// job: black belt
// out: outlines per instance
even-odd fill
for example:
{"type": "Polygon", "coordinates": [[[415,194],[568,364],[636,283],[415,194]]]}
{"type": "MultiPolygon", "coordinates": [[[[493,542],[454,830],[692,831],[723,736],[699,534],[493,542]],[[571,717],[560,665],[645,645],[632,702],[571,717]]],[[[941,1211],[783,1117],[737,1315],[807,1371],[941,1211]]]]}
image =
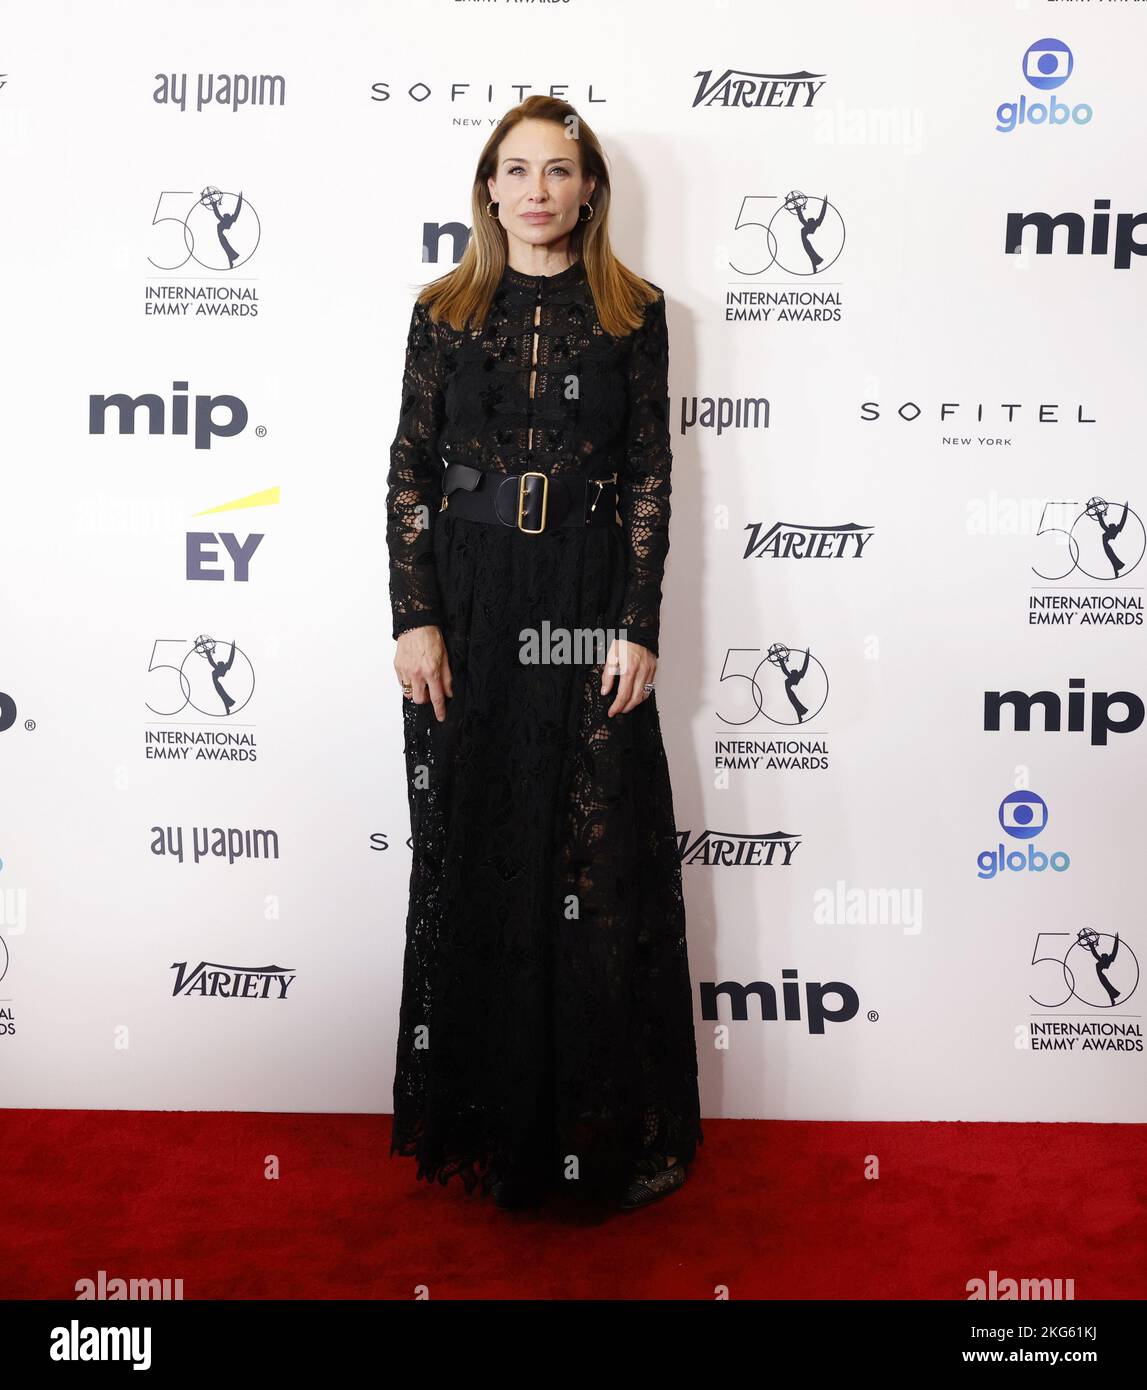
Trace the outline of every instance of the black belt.
{"type": "Polygon", "coordinates": [[[443,476],[443,498],[440,510],[449,509],[452,515],[512,527],[529,534],[537,534],[555,526],[609,525],[615,523],[616,484],[613,476],[599,479],[579,477],[552,476],[535,470],[509,475],[456,462],[446,464],[443,476]]]}

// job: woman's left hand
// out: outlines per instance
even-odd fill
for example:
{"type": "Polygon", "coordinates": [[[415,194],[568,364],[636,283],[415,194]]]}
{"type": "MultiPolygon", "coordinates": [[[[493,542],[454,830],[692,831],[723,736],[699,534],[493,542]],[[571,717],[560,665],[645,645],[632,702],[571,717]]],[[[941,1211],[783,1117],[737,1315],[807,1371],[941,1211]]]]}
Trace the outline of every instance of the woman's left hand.
{"type": "Polygon", "coordinates": [[[616,698],[607,713],[611,717],[616,714],[629,712],[648,698],[643,686],[653,683],[658,658],[646,648],[635,642],[615,638],[612,642],[604,666],[601,693],[607,696],[616,676],[618,683],[616,698]]]}

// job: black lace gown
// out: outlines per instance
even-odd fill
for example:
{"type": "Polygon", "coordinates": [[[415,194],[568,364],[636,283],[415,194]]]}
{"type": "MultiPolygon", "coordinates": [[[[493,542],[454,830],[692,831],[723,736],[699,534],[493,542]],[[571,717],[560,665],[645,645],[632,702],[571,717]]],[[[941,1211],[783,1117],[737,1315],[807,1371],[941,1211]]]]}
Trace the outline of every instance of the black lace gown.
{"type": "Polygon", "coordinates": [[[617,1191],[640,1157],[671,1154],[688,1163],[702,1139],[684,908],[670,779],[654,693],[629,713],[606,717],[618,686],[601,696],[601,665],[521,661],[521,630],[613,628],[657,653],[662,575],[668,544],[671,457],[667,395],[668,345],[664,298],[649,304],[642,327],[623,339],[603,332],[581,261],[553,276],[535,278],[507,268],[482,330],[457,332],[416,303],[409,328],[399,427],[391,449],[386,515],[394,635],[427,623],[441,628],[454,680],[446,721],[437,721],[432,704],[402,699],[413,850],[396,1063],[392,1152],[418,1158],[417,1177],[487,1189],[503,1174],[533,1174],[598,1196],[617,1191]],[[534,535],[441,510],[444,459],[503,473],[530,470],[600,477],[618,473],[618,513],[609,527],[555,527],[534,535]]]}

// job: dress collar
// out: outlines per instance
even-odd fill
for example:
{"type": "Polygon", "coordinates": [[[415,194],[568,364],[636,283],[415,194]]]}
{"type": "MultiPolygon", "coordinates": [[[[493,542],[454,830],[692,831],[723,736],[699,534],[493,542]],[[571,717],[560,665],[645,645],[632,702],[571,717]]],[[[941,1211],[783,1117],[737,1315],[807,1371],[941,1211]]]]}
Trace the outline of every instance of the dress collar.
{"type": "Polygon", "coordinates": [[[525,274],[515,270],[507,265],[503,271],[502,283],[524,288],[533,288],[539,284],[547,288],[558,288],[580,280],[584,277],[584,262],[579,259],[563,271],[549,276],[538,276],[525,274]]]}

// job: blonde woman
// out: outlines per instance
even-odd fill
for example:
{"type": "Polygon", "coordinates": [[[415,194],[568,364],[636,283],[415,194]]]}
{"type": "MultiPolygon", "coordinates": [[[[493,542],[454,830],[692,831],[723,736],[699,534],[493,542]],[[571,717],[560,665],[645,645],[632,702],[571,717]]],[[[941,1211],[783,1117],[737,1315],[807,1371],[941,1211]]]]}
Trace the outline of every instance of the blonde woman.
{"type": "Polygon", "coordinates": [[[670,781],[653,691],[671,498],[665,298],[616,259],[609,244],[610,181],[600,143],[567,102],[535,95],[506,114],[480,153],[472,197],[473,235],[458,266],[420,292],[409,325],[399,424],[389,460],[387,527],[396,672],[401,686],[413,848],[390,1152],[418,1158],[417,1177],[446,1183],[453,1175],[507,1207],[533,1206],[560,1190],[637,1208],[677,1190],[702,1138],[682,890],[670,781]]]}

